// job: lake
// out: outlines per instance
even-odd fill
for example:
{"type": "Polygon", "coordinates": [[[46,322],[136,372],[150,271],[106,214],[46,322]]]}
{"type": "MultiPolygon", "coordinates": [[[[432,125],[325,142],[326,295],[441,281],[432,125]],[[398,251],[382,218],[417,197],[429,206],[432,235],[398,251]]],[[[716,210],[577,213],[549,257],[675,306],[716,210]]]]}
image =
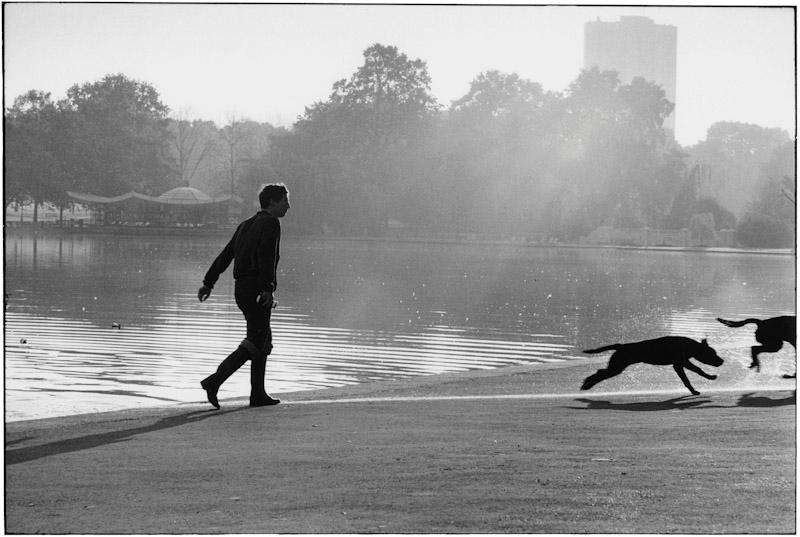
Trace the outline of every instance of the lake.
{"type": "MultiPolygon", "coordinates": [[[[750,382],[757,374],[747,368],[753,328],[729,329],[716,322],[715,318],[767,317],[795,313],[795,258],[791,255],[671,251],[606,248],[537,247],[296,238],[284,236],[273,321],[275,349],[267,364],[267,390],[274,394],[423,375],[529,364],[545,364],[585,358],[582,349],[673,334],[707,339],[726,359],[737,364],[727,382],[750,382]]],[[[222,275],[209,301],[200,304],[195,296],[205,271],[228,239],[222,236],[34,235],[8,231],[5,240],[5,387],[7,421],[130,408],[205,401],[199,382],[244,338],[244,322],[233,300],[232,268],[222,275]]],[[[791,347],[764,361],[760,379],[794,371],[794,351],[791,347]]],[[[249,394],[249,365],[245,365],[221,389],[221,399],[249,394]]],[[[648,373],[633,373],[621,381],[642,390],[648,373]]]]}

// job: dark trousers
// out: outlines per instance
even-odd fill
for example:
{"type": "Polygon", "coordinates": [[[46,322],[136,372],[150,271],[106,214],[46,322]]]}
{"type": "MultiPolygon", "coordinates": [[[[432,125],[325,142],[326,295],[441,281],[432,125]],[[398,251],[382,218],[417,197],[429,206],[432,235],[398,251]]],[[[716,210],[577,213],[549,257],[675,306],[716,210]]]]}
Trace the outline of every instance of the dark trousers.
{"type": "Polygon", "coordinates": [[[236,280],[234,296],[237,305],[244,315],[246,322],[246,339],[258,348],[264,351],[267,355],[271,353],[272,349],[272,337],[270,325],[271,311],[271,307],[264,307],[256,303],[257,289],[254,281],[250,280],[236,280]]]}
{"type": "Polygon", "coordinates": [[[237,305],[244,315],[246,323],[246,337],[240,344],[219,366],[216,372],[206,379],[218,386],[223,383],[249,359],[251,363],[251,398],[257,398],[265,396],[264,380],[267,356],[272,352],[272,337],[270,325],[271,307],[263,307],[256,303],[257,292],[255,282],[250,280],[236,280],[234,297],[237,305]]]}

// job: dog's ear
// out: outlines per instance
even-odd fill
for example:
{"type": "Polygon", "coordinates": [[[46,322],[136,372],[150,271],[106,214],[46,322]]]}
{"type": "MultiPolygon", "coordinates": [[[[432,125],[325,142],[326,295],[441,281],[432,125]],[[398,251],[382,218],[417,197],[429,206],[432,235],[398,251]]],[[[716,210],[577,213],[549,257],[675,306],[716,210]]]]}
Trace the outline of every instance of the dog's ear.
{"type": "Polygon", "coordinates": [[[709,346],[706,338],[702,339],[701,343],[706,346],[709,346]]]}

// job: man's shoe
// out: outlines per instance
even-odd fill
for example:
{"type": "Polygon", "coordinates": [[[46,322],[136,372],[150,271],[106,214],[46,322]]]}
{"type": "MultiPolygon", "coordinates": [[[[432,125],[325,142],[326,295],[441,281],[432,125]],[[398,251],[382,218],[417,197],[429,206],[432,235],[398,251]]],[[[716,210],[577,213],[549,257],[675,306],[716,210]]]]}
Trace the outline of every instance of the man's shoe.
{"type": "Polygon", "coordinates": [[[201,386],[207,393],[207,400],[217,409],[221,409],[217,398],[217,393],[220,386],[213,384],[208,378],[201,381],[201,386]]]}
{"type": "Polygon", "coordinates": [[[274,399],[267,395],[256,398],[250,397],[250,407],[258,407],[276,405],[280,403],[279,399],[274,399]]]}

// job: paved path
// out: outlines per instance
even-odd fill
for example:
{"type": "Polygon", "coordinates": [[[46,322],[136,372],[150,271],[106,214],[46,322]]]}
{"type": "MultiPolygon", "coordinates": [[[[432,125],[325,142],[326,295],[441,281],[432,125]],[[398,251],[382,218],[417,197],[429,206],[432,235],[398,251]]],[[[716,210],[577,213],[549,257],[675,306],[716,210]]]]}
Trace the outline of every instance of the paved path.
{"type": "Polygon", "coordinates": [[[741,533],[795,532],[795,383],[758,376],[756,386],[728,386],[698,379],[695,385],[703,394],[691,397],[667,367],[608,381],[587,392],[576,391],[581,382],[602,360],[443,375],[285,395],[277,407],[249,409],[244,398],[223,401],[219,412],[204,404],[6,423],[6,532],[20,533],[491,533],[495,532],[548,533],[614,532],[741,533]]]}

